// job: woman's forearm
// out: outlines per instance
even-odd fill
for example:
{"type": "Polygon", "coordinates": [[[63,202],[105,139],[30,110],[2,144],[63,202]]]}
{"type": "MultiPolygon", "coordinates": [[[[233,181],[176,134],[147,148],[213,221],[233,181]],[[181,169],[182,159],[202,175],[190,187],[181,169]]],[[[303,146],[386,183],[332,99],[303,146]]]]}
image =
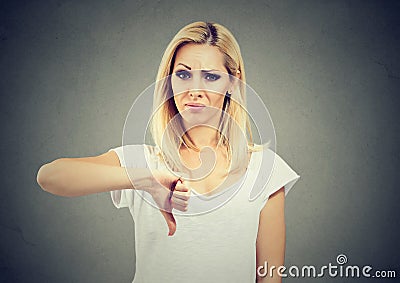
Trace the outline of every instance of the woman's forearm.
{"type": "Polygon", "coordinates": [[[129,169],[129,178],[125,167],[112,166],[74,160],[66,158],[61,158],[42,166],[39,170],[37,176],[37,181],[43,190],[47,191],[53,194],[70,197],[79,196],[115,190],[130,189],[146,189],[150,186],[152,181],[149,169],[129,169]],[[132,184],[131,179],[134,179],[135,188],[132,184]]]}

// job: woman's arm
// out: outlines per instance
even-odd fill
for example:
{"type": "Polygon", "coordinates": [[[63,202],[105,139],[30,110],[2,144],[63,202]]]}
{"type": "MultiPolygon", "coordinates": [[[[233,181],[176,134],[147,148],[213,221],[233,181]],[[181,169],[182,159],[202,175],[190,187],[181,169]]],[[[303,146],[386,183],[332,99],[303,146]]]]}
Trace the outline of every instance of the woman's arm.
{"type": "Polygon", "coordinates": [[[169,173],[143,168],[129,168],[121,167],[117,154],[113,150],[98,156],[79,158],[61,158],[42,166],[37,173],[37,181],[41,188],[46,191],[56,195],[71,197],[116,190],[130,189],[143,190],[148,192],[153,197],[166,221],[169,228],[169,236],[174,235],[176,228],[176,223],[171,211],[174,208],[183,211],[187,211],[188,201],[190,194],[190,189],[184,181],[177,182],[175,176],[169,173]],[[171,195],[170,187],[173,182],[176,182],[171,195]],[[129,173],[128,177],[127,169],[129,173]]]}
{"type": "Polygon", "coordinates": [[[152,172],[148,169],[137,169],[121,167],[117,154],[113,151],[110,151],[97,156],[77,158],[60,158],[44,165],[40,168],[37,174],[37,182],[43,190],[56,195],[71,197],[79,196],[110,191],[128,189],[149,190],[155,187],[159,180],[163,182],[170,182],[169,176],[152,172]],[[126,170],[130,170],[129,178],[126,170]],[[131,179],[133,179],[134,185],[132,185],[131,179]],[[158,176],[158,180],[153,177],[158,176]]]}
{"type": "MultiPolygon", "coordinates": [[[[71,197],[79,196],[115,190],[130,189],[134,189],[132,184],[124,167],[120,167],[120,163],[117,154],[113,151],[108,152],[98,156],[79,158],[61,158],[42,166],[37,173],[37,181],[41,188],[46,191],[56,195],[71,197]]],[[[144,169],[135,169],[135,184],[139,188],[143,189],[147,187],[146,184],[151,183],[151,171],[144,169]]]]}
{"type": "MultiPolygon", "coordinates": [[[[285,196],[284,187],[283,187],[271,195],[260,213],[259,224],[256,247],[256,254],[257,270],[259,270],[259,266],[265,267],[260,270],[261,274],[269,271],[265,277],[259,277],[257,273],[257,282],[282,283],[282,278],[277,273],[278,266],[284,266],[285,244],[286,237],[285,230],[285,221],[284,210],[285,196]],[[272,270],[272,278],[270,273],[272,265],[276,267],[272,270]],[[268,270],[264,270],[266,266],[268,270]]],[[[284,270],[280,270],[281,274],[284,270]]]]}

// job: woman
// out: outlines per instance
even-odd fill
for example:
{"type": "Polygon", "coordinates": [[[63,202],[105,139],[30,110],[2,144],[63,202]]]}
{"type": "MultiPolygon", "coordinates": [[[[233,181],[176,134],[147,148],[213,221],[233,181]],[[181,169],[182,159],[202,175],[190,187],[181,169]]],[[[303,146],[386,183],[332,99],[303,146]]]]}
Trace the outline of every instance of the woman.
{"type": "Polygon", "coordinates": [[[79,196],[94,193],[110,191],[113,203],[117,208],[128,207],[135,222],[136,268],[134,282],[266,282],[281,282],[281,276],[274,271],[266,276],[258,276],[265,272],[264,267],[281,266],[284,262],[285,242],[284,197],[299,177],[280,157],[267,147],[263,148],[252,143],[248,116],[246,111],[245,72],[239,46],[231,33],[224,27],[215,23],[195,22],[181,29],[168,46],[160,64],[154,96],[154,110],[151,122],[151,131],[155,146],[141,144],[120,146],[98,156],[81,158],[60,158],[41,167],[37,179],[41,187],[48,192],[63,196],[79,196]],[[248,196],[259,173],[266,185],[260,197],[250,203],[248,196]],[[273,160],[273,171],[264,167],[264,160],[273,160]],[[169,230],[168,238],[163,231],[166,220],[169,230]]]}

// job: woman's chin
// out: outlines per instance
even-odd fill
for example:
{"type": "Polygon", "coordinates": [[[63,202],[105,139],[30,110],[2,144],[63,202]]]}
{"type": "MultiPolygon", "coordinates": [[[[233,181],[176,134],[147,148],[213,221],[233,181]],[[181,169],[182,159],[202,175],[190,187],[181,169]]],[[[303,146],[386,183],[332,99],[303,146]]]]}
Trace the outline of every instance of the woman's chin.
{"type": "Polygon", "coordinates": [[[199,125],[205,125],[216,128],[218,127],[219,119],[218,119],[221,115],[219,109],[208,107],[204,107],[200,108],[201,107],[193,109],[188,109],[182,112],[181,116],[184,122],[187,126],[191,127],[199,125]]]}

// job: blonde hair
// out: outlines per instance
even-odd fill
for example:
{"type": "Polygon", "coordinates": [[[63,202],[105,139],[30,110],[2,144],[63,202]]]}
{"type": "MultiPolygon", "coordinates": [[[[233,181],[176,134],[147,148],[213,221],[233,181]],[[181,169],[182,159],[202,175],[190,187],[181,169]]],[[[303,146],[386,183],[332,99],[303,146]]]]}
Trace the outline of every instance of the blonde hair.
{"type": "Polygon", "coordinates": [[[229,30],[220,24],[207,22],[194,22],[182,28],[171,41],[167,47],[162,58],[158,71],[153,103],[153,116],[150,125],[150,130],[154,141],[164,159],[170,167],[176,170],[182,170],[179,154],[176,150],[183,144],[195,150],[200,151],[191,141],[187,134],[185,134],[180,123],[174,118],[179,112],[176,107],[173,97],[174,96],[169,78],[173,70],[175,58],[178,50],[183,46],[190,43],[216,46],[224,56],[225,67],[231,78],[240,75],[239,85],[234,93],[225,97],[224,104],[226,114],[222,115],[223,121],[221,122],[219,130],[220,134],[218,145],[228,145],[228,157],[231,164],[243,165],[243,161],[247,156],[248,151],[257,151],[261,149],[253,144],[249,118],[246,110],[245,75],[244,65],[239,46],[234,37],[229,30]]]}

